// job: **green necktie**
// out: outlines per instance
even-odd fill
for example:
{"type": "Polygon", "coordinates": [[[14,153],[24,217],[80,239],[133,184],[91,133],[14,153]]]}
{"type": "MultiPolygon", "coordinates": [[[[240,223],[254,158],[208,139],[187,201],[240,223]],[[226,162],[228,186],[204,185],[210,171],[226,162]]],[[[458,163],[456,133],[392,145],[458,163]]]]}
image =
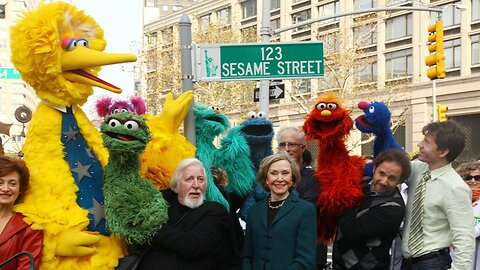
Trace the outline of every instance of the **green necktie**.
{"type": "Polygon", "coordinates": [[[423,176],[418,185],[415,192],[413,200],[413,208],[411,217],[410,232],[408,246],[412,254],[417,254],[423,247],[423,231],[422,227],[424,212],[424,203],[426,182],[431,179],[431,175],[429,171],[426,171],[423,176]]]}

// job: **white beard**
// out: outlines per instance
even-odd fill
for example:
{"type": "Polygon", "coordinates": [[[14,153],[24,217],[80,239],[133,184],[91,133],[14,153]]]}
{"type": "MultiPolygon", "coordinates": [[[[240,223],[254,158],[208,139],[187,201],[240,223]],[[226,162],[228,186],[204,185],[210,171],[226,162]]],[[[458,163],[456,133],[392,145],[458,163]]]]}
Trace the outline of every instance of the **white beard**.
{"type": "Polygon", "coordinates": [[[204,197],[202,193],[199,198],[195,200],[190,199],[187,194],[184,199],[183,202],[184,205],[192,209],[196,208],[202,205],[204,201],[204,197]]]}

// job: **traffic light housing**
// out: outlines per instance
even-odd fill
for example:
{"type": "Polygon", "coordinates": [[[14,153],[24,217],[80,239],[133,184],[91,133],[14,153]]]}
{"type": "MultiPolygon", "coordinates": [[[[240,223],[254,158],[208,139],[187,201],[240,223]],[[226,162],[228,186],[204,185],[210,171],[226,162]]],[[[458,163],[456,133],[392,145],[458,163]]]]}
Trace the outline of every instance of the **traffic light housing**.
{"type": "Polygon", "coordinates": [[[439,105],[441,104],[437,105],[437,111],[438,121],[443,122],[443,121],[447,121],[447,115],[448,107],[445,105],[439,105]]]}
{"type": "Polygon", "coordinates": [[[428,39],[429,44],[428,49],[430,53],[425,59],[425,63],[429,68],[427,71],[427,77],[433,80],[436,79],[444,79],[446,76],[446,72],[444,63],[445,57],[444,52],[443,37],[444,39],[443,30],[443,21],[438,21],[434,24],[429,26],[428,29],[429,34],[428,39]]]}

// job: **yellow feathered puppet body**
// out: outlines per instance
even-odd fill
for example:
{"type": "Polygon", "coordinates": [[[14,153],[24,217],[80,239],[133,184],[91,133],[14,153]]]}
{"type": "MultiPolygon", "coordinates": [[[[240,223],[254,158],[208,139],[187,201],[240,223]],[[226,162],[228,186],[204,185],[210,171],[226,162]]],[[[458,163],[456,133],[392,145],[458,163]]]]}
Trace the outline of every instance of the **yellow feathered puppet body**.
{"type": "Polygon", "coordinates": [[[23,203],[16,206],[15,210],[24,214],[28,223],[35,229],[44,230],[44,247],[40,269],[113,269],[123,255],[123,242],[108,235],[102,227],[101,219],[103,213],[101,183],[101,172],[108,159],[108,153],[103,147],[100,135],[80,108],[93,92],[92,85],[120,93],[120,89],[96,77],[102,65],[136,61],[136,56],[129,54],[110,54],[102,52],[106,45],[102,30],[93,19],[69,4],[60,2],[41,4],[37,10],[27,13],[11,30],[12,61],[24,80],[32,86],[42,101],[34,113],[24,147],[25,160],[31,172],[30,186],[23,203]],[[79,146],[82,139],[87,158],[92,158],[92,164],[84,164],[76,151],[72,152],[68,145],[79,146]],[[91,183],[95,183],[96,191],[81,191],[91,183]],[[81,200],[88,200],[91,205],[85,204],[81,200]],[[100,181],[94,173],[100,172],[100,181]],[[90,168],[99,167],[96,172],[90,168]]]}

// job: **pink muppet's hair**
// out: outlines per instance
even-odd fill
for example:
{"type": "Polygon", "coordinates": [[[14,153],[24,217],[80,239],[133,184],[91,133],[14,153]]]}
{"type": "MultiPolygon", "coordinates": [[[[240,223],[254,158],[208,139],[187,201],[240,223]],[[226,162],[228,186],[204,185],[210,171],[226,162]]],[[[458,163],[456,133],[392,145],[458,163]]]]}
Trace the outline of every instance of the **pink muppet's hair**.
{"type": "Polygon", "coordinates": [[[112,100],[109,96],[104,98],[100,99],[96,102],[96,108],[97,112],[100,117],[104,117],[113,113],[120,112],[124,109],[130,112],[135,113],[139,115],[145,114],[146,110],[146,106],[144,100],[140,97],[130,97],[130,103],[127,101],[116,101],[112,102],[112,100]],[[115,112],[116,108],[118,110],[115,112]]]}

